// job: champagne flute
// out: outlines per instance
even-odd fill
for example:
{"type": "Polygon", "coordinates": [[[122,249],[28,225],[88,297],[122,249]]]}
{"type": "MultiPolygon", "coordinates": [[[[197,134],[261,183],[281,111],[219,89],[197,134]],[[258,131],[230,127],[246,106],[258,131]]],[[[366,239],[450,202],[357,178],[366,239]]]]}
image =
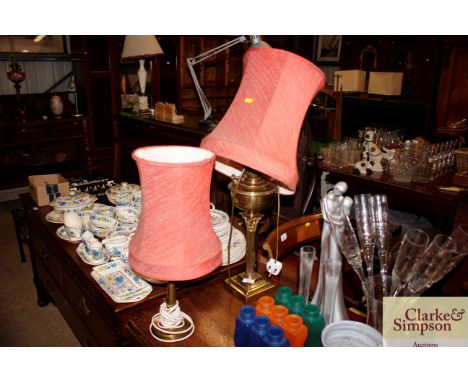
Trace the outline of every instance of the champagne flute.
{"type": "Polygon", "coordinates": [[[449,236],[442,234],[437,234],[424,252],[420,261],[415,263],[408,278],[408,292],[412,295],[419,295],[435,283],[444,277],[452,268],[453,259],[460,257],[460,254],[457,250],[457,246],[454,240],[449,236]]]}
{"type": "Polygon", "coordinates": [[[355,195],[354,200],[354,206],[356,225],[361,247],[363,249],[364,257],[367,269],[367,276],[370,301],[366,302],[371,306],[370,310],[373,317],[373,322],[375,322],[375,317],[376,311],[373,303],[375,298],[373,270],[373,259],[375,247],[375,233],[374,218],[373,199],[371,194],[361,194],[359,195],[355,195]]]}
{"type": "Polygon", "coordinates": [[[427,233],[419,229],[411,229],[406,232],[402,241],[395,259],[395,261],[392,272],[392,278],[391,295],[395,297],[404,289],[412,276],[412,270],[416,263],[422,258],[427,246],[429,242],[429,237],[427,233]]]}
{"type": "Polygon", "coordinates": [[[330,217],[329,222],[331,227],[331,231],[334,237],[340,251],[354,270],[361,281],[361,285],[367,301],[368,317],[369,317],[373,314],[371,303],[369,288],[364,273],[362,264],[361,251],[359,244],[348,216],[346,213],[344,208],[352,205],[352,198],[346,197],[343,202],[343,204],[336,207],[331,213],[327,211],[327,215],[330,217]]]}
{"type": "Polygon", "coordinates": [[[390,249],[390,242],[391,238],[388,220],[388,210],[387,195],[373,195],[375,238],[375,242],[377,249],[383,286],[383,295],[387,297],[388,293],[386,283],[391,254],[390,249]]]}

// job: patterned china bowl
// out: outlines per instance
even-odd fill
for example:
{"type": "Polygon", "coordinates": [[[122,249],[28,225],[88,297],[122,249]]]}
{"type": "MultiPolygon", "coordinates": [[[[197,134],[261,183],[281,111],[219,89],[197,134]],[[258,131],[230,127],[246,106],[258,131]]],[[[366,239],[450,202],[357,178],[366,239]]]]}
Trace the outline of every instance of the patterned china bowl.
{"type": "Polygon", "coordinates": [[[96,203],[93,208],[93,211],[98,214],[101,214],[106,215],[112,217],[114,216],[114,211],[115,207],[96,203]]]}
{"type": "Polygon", "coordinates": [[[70,192],[70,194],[65,196],[60,196],[50,203],[56,212],[63,215],[67,212],[73,212],[80,213],[85,210],[89,210],[93,208],[94,203],[97,199],[97,197],[93,195],[83,192],[70,192]]]}
{"type": "Polygon", "coordinates": [[[133,207],[129,206],[116,206],[115,209],[115,218],[121,223],[126,224],[130,224],[130,225],[139,223],[138,222],[139,217],[139,213],[137,209],[133,207]]]}
{"type": "Polygon", "coordinates": [[[136,225],[121,225],[120,223],[120,225],[114,228],[110,231],[109,230],[105,238],[111,238],[116,235],[121,236],[126,236],[130,239],[131,239],[136,231],[137,227],[136,225]]]}
{"type": "Polygon", "coordinates": [[[140,191],[140,186],[136,184],[131,184],[124,182],[121,183],[109,188],[106,192],[106,196],[111,203],[115,205],[129,205],[127,206],[133,205],[133,198],[134,194],[140,191]]]}
{"type": "Polygon", "coordinates": [[[110,253],[112,257],[121,257],[123,254],[128,253],[128,248],[130,239],[128,236],[120,235],[115,235],[111,237],[102,240],[102,244],[105,246],[106,250],[110,253]]]}
{"type": "Polygon", "coordinates": [[[91,213],[89,221],[89,230],[96,236],[102,238],[106,237],[114,228],[118,226],[119,223],[116,219],[105,214],[91,213]]]}

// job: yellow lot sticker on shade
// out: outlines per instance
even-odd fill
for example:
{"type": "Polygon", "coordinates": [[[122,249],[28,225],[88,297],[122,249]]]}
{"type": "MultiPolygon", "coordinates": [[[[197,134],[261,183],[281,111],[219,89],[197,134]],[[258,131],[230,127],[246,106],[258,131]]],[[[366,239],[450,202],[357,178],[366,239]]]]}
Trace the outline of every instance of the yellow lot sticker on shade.
{"type": "Polygon", "coordinates": [[[244,103],[252,104],[253,103],[253,99],[252,98],[248,98],[248,97],[244,99],[244,103]]]}

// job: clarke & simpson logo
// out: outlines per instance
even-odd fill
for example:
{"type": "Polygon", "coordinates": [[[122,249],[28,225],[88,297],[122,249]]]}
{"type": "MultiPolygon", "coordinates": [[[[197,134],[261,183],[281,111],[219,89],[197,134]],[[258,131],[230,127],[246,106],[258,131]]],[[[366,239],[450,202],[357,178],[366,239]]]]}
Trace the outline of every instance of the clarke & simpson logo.
{"type": "Polygon", "coordinates": [[[409,308],[404,311],[404,316],[395,318],[393,327],[394,331],[399,332],[405,331],[410,332],[416,332],[423,336],[428,332],[439,332],[452,331],[454,322],[458,322],[464,317],[465,309],[454,308],[449,312],[444,312],[436,308],[431,312],[425,312],[418,308],[409,308]]]}
{"type": "Polygon", "coordinates": [[[383,308],[383,326],[384,346],[411,346],[415,347],[442,346],[468,346],[468,321],[466,313],[468,309],[468,298],[464,297],[403,297],[389,298],[385,297],[383,308]]]}

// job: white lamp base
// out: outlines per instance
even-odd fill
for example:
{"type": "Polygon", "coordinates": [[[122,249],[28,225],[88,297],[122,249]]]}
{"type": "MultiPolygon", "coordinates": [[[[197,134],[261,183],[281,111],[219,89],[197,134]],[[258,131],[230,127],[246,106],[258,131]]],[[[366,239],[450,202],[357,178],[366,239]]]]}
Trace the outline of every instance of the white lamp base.
{"type": "Polygon", "coordinates": [[[141,112],[147,112],[149,109],[148,101],[148,97],[146,96],[139,96],[138,99],[138,110],[141,112]]]}
{"type": "Polygon", "coordinates": [[[145,69],[144,64],[145,60],[140,58],[139,63],[140,66],[138,71],[138,75],[140,90],[141,94],[144,94],[146,85],[147,73],[145,69]]]}

